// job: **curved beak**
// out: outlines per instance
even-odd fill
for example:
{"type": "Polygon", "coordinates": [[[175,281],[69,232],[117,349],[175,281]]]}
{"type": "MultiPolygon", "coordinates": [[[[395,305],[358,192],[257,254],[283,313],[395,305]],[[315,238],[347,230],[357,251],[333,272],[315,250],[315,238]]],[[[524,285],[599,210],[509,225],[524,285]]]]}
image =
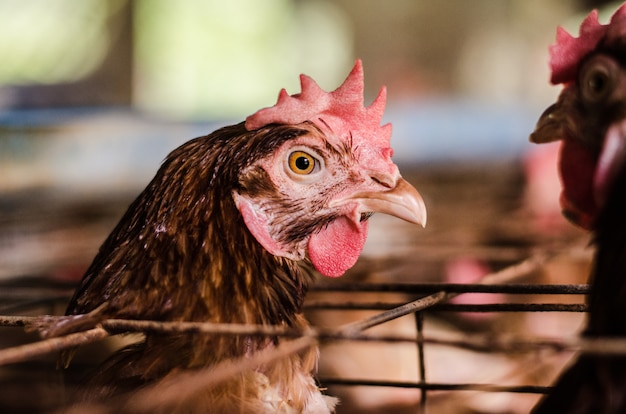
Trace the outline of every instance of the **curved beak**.
{"type": "Polygon", "coordinates": [[[548,107],[542,114],[539,119],[534,130],[531,134],[529,138],[530,141],[537,144],[553,142],[562,139],[563,117],[561,113],[561,107],[558,102],[548,107]]]}
{"type": "Polygon", "coordinates": [[[416,189],[404,179],[400,177],[397,181],[395,187],[387,191],[371,191],[359,192],[337,202],[342,204],[348,202],[357,202],[360,206],[359,210],[363,213],[374,212],[383,213],[397,217],[411,223],[418,224],[423,227],[426,225],[427,217],[425,204],[423,199],[416,189]]]}

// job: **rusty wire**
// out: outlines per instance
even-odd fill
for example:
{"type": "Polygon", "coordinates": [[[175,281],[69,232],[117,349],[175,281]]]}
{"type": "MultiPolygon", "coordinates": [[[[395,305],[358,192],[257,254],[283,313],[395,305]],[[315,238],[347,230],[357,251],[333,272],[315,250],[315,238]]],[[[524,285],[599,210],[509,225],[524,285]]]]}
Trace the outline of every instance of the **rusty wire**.
{"type": "MultiPolygon", "coordinates": [[[[482,352],[537,352],[541,350],[626,354],[626,338],[545,338],[488,333],[463,334],[452,337],[423,333],[423,317],[425,313],[442,312],[584,312],[588,309],[584,303],[510,303],[464,304],[448,303],[449,299],[459,295],[477,293],[522,295],[529,294],[582,296],[590,292],[587,284],[537,285],[513,282],[541,266],[550,258],[543,256],[534,256],[485,277],[481,283],[467,284],[431,283],[427,284],[369,283],[353,283],[315,286],[312,290],[319,292],[346,292],[358,294],[362,292],[397,293],[414,297],[408,301],[309,301],[305,309],[326,310],[374,310],[379,312],[370,317],[352,322],[333,329],[312,328],[306,331],[299,331],[283,327],[185,322],[166,322],[112,319],[104,321],[95,329],[58,338],[51,338],[15,347],[0,350],[0,365],[29,360],[45,354],[103,339],[113,333],[126,332],[188,332],[200,334],[239,335],[263,335],[287,337],[282,346],[260,352],[252,358],[225,362],[209,369],[177,376],[171,381],[146,388],[137,400],[142,404],[142,409],[148,413],[155,403],[166,404],[168,398],[179,398],[182,393],[190,393],[198,387],[212,386],[239,372],[282,358],[325,341],[369,341],[414,343],[417,347],[419,367],[418,382],[376,380],[372,379],[319,378],[323,385],[400,387],[419,389],[421,393],[420,403],[424,409],[429,391],[478,391],[541,394],[549,391],[549,386],[458,383],[445,384],[429,381],[424,361],[425,345],[430,344],[461,348],[482,352]],[[416,335],[386,335],[366,333],[368,329],[408,314],[415,314],[416,335]]],[[[40,316],[0,316],[0,326],[27,327],[42,321],[40,316]]],[[[13,298],[16,305],[21,301],[35,301],[26,290],[20,289],[13,298]]],[[[50,297],[57,298],[65,292],[63,286],[57,290],[46,290],[50,297]]],[[[6,298],[12,296],[6,290],[2,295],[6,298]]]]}

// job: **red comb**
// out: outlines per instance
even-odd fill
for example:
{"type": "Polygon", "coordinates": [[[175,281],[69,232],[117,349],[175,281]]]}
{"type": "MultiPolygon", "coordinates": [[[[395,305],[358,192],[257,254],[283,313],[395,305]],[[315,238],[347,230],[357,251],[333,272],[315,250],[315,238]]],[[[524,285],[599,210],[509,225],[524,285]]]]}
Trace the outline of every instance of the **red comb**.
{"type": "Polygon", "coordinates": [[[557,27],[557,40],[555,44],[550,47],[550,64],[552,72],[551,81],[554,84],[567,83],[573,81],[576,77],[578,65],[583,58],[597,46],[601,39],[614,30],[622,33],[626,28],[626,2],[614,13],[609,24],[603,25],[599,23],[597,10],[594,10],[585,18],[580,27],[579,38],[574,37],[561,27],[557,27]]]}
{"type": "Polygon", "coordinates": [[[307,121],[313,122],[322,130],[343,139],[351,138],[354,146],[376,147],[382,150],[388,149],[390,144],[391,124],[380,126],[386,101],[386,89],[383,87],[374,101],[368,108],[363,106],[363,70],[361,61],[357,60],[352,70],[342,85],[332,92],[326,92],[320,88],[314,80],[305,75],[300,75],[301,87],[301,93],[289,96],[285,89],[280,90],[277,102],[274,106],[262,109],[247,117],[245,124],[246,130],[254,130],[273,123],[282,124],[297,124],[307,121]]]}

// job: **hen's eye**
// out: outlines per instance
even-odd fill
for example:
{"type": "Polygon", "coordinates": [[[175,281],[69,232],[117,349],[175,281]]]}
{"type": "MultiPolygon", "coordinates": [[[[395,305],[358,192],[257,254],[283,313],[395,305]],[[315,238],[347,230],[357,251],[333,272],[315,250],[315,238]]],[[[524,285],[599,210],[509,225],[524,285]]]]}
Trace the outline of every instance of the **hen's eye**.
{"type": "Polygon", "coordinates": [[[591,101],[596,101],[602,99],[609,91],[611,84],[610,76],[606,68],[595,68],[587,73],[585,77],[583,86],[584,90],[583,93],[586,98],[591,101]]]}
{"type": "Polygon", "coordinates": [[[581,92],[584,99],[591,103],[597,103],[610,95],[615,85],[616,76],[618,75],[619,69],[614,61],[604,56],[599,56],[589,61],[581,70],[580,83],[581,92]]]}
{"type": "Polygon", "coordinates": [[[599,95],[603,94],[609,82],[608,75],[602,71],[597,71],[590,75],[587,81],[588,82],[587,86],[589,90],[592,94],[599,95]]]}
{"type": "Polygon", "coordinates": [[[305,175],[311,173],[315,170],[317,161],[315,157],[303,151],[294,151],[289,155],[288,164],[290,170],[297,174],[305,175]]]}

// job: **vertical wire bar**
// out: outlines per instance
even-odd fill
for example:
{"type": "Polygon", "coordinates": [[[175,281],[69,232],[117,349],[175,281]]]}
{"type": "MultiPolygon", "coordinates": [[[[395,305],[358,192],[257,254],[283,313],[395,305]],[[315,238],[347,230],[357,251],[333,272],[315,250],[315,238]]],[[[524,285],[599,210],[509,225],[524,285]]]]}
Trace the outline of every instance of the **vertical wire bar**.
{"type": "MultiPolygon", "coordinates": [[[[423,338],[423,327],[424,317],[423,312],[415,312],[415,319],[417,334],[418,342],[417,340],[418,362],[419,380],[422,384],[426,384],[426,376],[425,357],[424,342],[419,339],[423,338]]],[[[420,406],[422,414],[426,414],[426,408],[427,392],[426,387],[420,387],[420,406]]]]}

